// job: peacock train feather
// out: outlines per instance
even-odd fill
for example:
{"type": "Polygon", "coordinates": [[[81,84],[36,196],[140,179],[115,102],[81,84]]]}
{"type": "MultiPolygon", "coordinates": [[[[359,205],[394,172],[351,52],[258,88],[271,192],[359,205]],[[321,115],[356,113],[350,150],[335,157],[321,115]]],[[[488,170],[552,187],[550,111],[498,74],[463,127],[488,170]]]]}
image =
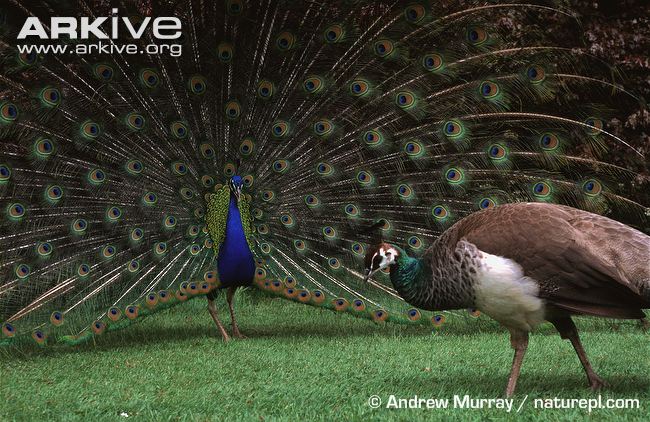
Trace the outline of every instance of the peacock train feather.
{"type": "MultiPolygon", "coordinates": [[[[382,238],[417,257],[450,225],[474,211],[513,202],[555,202],[602,214],[647,231],[647,209],[620,192],[633,182],[635,173],[614,163],[607,153],[613,146],[633,149],[607,126],[613,117],[638,101],[621,87],[617,71],[579,47],[567,48],[547,27],[550,22],[579,23],[570,11],[551,3],[476,3],[473,7],[425,1],[222,1],[174,0],[162,1],[12,0],[3,4],[0,16],[0,317],[2,344],[26,339],[40,344],[81,342],[193,297],[208,295],[222,287],[216,264],[228,231],[229,210],[238,209],[241,252],[252,254],[251,279],[241,281],[289,299],[377,320],[440,325],[453,314],[420,311],[407,305],[391,286],[387,273],[368,284],[363,284],[363,258],[373,236],[365,229],[380,220],[382,238]],[[17,34],[27,15],[39,17],[48,31],[51,16],[109,17],[114,6],[122,16],[140,24],[153,16],[175,16],[182,21],[181,55],[112,53],[60,54],[19,51],[17,34]],[[243,200],[233,209],[229,187],[236,178],[243,200]]],[[[141,48],[156,42],[149,28],[140,40],[124,35],[113,43],[132,43],[141,48]]],[[[63,39],[57,44],[72,47],[83,41],[63,39]]],[[[478,314],[470,310],[460,317],[472,318],[478,314]]]]}

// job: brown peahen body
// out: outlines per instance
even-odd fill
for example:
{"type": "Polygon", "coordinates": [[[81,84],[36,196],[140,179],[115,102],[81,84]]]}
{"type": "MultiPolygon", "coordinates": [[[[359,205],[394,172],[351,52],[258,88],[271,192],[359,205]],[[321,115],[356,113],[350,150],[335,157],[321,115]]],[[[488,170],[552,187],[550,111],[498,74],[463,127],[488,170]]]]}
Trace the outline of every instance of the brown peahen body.
{"type": "Polygon", "coordinates": [[[561,336],[571,341],[584,367],[592,387],[599,388],[603,383],[592,369],[583,350],[571,315],[588,315],[613,318],[639,319],[645,317],[642,309],[650,307],[650,236],[606,217],[562,205],[538,203],[517,203],[475,213],[459,221],[442,234],[419,260],[405,256],[405,251],[385,243],[368,252],[366,266],[369,275],[384,267],[390,267],[390,278],[396,289],[407,302],[424,309],[450,309],[477,308],[510,330],[512,345],[516,352],[506,394],[513,394],[528,341],[528,332],[544,320],[550,321],[558,330],[561,336]]]}

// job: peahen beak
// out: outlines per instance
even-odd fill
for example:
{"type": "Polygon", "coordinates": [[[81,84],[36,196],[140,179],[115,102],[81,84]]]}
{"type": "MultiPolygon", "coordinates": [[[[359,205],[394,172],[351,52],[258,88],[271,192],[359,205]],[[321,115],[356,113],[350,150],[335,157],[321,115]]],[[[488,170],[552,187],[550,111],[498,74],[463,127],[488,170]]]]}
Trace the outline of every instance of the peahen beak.
{"type": "Polygon", "coordinates": [[[381,266],[376,269],[371,271],[367,270],[366,269],[366,274],[363,281],[366,282],[375,274],[380,271],[388,265],[379,265],[381,266]]]}

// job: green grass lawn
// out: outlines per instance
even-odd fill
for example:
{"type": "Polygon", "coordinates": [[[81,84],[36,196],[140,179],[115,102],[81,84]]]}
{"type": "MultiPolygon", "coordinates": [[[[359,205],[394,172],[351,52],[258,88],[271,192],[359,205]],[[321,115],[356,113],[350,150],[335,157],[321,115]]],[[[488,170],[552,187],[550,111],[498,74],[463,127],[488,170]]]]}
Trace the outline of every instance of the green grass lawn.
{"type": "MultiPolygon", "coordinates": [[[[202,297],[153,316],[127,329],[98,337],[96,342],[75,347],[0,349],[0,420],[127,420],[157,420],[439,420],[476,420],[521,418],[529,420],[576,420],[589,417],[584,409],[537,410],[533,406],[534,398],[595,398],[599,395],[586,389],[586,378],[569,342],[561,340],[549,324],[539,328],[532,336],[520,379],[512,415],[500,409],[453,409],[453,396],[469,394],[473,398],[502,398],[512,358],[507,332],[483,317],[476,320],[452,319],[439,330],[422,326],[381,325],[347,315],[293,303],[252,290],[238,293],[237,301],[240,326],[248,338],[223,344],[206,310],[202,297]],[[385,402],[391,394],[399,398],[449,398],[449,409],[371,409],[368,404],[368,397],[376,394],[385,402]],[[527,395],[519,415],[513,414],[527,395]]],[[[602,394],[603,398],[639,398],[641,408],[633,410],[595,409],[591,415],[597,419],[650,420],[650,338],[635,322],[613,323],[601,320],[583,319],[578,321],[585,347],[597,372],[611,384],[602,394]]],[[[223,301],[221,316],[228,315],[223,301]]]]}

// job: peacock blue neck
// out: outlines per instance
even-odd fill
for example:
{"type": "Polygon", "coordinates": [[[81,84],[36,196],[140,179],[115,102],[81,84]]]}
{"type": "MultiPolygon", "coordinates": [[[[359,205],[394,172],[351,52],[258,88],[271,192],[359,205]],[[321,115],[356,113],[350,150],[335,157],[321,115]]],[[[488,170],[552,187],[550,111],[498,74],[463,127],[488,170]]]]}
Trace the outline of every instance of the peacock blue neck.
{"type": "Polygon", "coordinates": [[[456,292],[448,291],[449,280],[443,280],[434,274],[432,260],[411,257],[403,250],[396,247],[399,252],[399,256],[396,263],[390,269],[390,278],[393,285],[403,299],[410,304],[416,307],[427,310],[439,310],[460,309],[473,307],[473,303],[471,291],[462,291],[456,292]]]}
{"type": "Polygon", "coordinates": [[[255,270],[255,262],[251,251],[246,240],[240,212],[235,195],[231,193],[226,224],[225,238],[219,250],[219,254],[217,258],[217,266],[220,282],[223,287],[241,286],[250,284],[254,278],[255,270]]]}

